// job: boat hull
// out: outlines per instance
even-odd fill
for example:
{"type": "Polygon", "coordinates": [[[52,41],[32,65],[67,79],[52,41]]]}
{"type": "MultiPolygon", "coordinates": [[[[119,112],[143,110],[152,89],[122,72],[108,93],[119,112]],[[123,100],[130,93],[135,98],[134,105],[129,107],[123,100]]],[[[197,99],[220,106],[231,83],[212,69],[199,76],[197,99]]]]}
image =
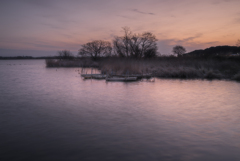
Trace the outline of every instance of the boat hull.
{"type": "Polygon", "coordinates": [[[106,75],[100,74],[81,74],[81,78],[82,77],[85,79],[105,79],[106,77],[106,75]]]}
{"type": "Polygon", "coordinates": [[[114,77],[137,77],[137,79],[141,79],[144,78],[148,79],[152,77],[152,74],[150,73],[146,74],[137,74],[123,75],[111,75],[114,77]]]}
{"type": "Polygon", "coordinates": [[[126,82],[131,81],[137,81],[137,77],[109,77],[111,78],[106,78],[106,81],[122,81],[126,82]]]}

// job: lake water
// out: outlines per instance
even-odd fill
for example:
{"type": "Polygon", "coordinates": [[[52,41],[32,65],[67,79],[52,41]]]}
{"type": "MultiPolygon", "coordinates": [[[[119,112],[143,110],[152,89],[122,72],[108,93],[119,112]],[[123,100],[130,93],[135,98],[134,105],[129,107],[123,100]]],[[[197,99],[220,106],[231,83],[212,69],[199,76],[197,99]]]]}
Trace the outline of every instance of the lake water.
{"type": "Polygon", "coordinates": [[[46,68],[44,60],[1,60],[0,65],[0,161],[15,160],[50,161],[54,160],[63,161],[101,160],[105,161],[110,160],[133,160],[142,161],[149,160],[153,161],[166,160],[187,160],[206,161],[210,160],[223,161],[227,160],[240,161],[240,83],[232,81],[224,81],[216,80],[212,81],[200,80],[157,79],[153,82],[142,81],[129,83],[119,82],[107,82],[103,80],[83,80],[78,73],[79,68],[46,68]]]}

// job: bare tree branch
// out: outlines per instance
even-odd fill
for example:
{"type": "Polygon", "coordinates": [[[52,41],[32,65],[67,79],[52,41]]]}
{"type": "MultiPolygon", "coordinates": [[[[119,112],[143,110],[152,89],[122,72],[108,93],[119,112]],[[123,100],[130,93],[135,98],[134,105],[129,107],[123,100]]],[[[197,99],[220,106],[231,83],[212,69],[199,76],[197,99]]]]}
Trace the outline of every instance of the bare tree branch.
{"type": "Polygon", "coordinates": [[[116,54],[121,57],[133,57],[137,58],[146,57],[152,57],[156,56],[157,52],[157,46],[156,42],[157,42],[156,36],[149,32],[147,32],[140,34],[132,34],[132,33],[128,27],[123,27],[124,35],[125,36],[119,37],[115,37],[115,39],[113,41],[113,47],[116,54]]]}
{"type": "Polygon", "coordinates": [[[58,51],[58,55],[60,58],[61,59],[70,59],[74,58],[73,54],[68,50],[61,50],[63,51],[58,51]]]}
{"type": "Polygon", "coordinates": [[[83,44],[81,49],[79,51],[79,55],[84,56],[89,56],[93,58],[96,58],[105,56],[109,56],[111,55],[112,47],[110,42],[101,40],[94,40],[96,41],[89,42],[85,44],[83,44]]]}
{"type": "Polygon", "coordinates": [[[236,44],[236,46],[240,47],[240,40],[239,38],[236,44]]]}

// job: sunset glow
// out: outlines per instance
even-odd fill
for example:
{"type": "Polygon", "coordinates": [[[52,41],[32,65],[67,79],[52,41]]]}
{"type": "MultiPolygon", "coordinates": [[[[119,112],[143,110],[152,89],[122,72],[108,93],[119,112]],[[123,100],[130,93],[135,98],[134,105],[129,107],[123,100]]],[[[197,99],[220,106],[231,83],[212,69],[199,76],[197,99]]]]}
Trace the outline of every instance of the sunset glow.
{"type": "MultiPolygon", "coordinates": [[[[187,51],[206,48],[212,46],[225,45],[234,46],[240,37],[240,13],[239,8],[240,4],[240,0],[204,0],[200,1],[186,0],[177,1],[169,0],[130,0],[128,1],[124,0],[120,1],[114,0],[98,0],[80,1],[70,0],[66,1],[62,0],[49,0],[35,1],[22,0],[14,1],[9,1],[1,2],[0,9],[1,30],[0,31],[0,56],[11,56],[20,54],[24,56],[23,50],[31,50],[42,51],[37,56],[46,56],[46,51],[53,55],[59,50],[66,49],[70,50],[76,55],[82,43],[83,44],[93,40],[107,40],[111,41],[113,37],[122,35],[121,28],[128,25],[134,33],[141,33],[145,31],[149,31],[156,35],[158,39],[158,51],[162,54],[171,54],[172,47],[175,45],[182,45],[186,47],[187,51]],[[10,50],[16,51],[11,53],[10,55],[10,50]]],[[[33,51],[32,56],[36,56],[33,51]]]]}

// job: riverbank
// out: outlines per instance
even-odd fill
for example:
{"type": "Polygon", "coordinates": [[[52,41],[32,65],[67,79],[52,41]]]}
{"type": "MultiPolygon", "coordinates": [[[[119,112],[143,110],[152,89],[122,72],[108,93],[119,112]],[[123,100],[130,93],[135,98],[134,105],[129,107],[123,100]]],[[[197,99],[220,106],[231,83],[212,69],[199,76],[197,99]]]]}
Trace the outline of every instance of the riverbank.
{"type": "Polygon", "coordinates": [[[133,74],[152,73],[155,77],[164,78],[170,78],[193,79],[227,79],[240,81],[240,57],[232,58],[221,58],[223,57],[213,58],[179,57],[159,57],[154,59],[135,59],[113,58],[103,58],[95,61],[89,58],[85,58],[72,60],[46,60],[47,67],[93,67],[98,69],[105,73],[124,74],[133,74]]]}

